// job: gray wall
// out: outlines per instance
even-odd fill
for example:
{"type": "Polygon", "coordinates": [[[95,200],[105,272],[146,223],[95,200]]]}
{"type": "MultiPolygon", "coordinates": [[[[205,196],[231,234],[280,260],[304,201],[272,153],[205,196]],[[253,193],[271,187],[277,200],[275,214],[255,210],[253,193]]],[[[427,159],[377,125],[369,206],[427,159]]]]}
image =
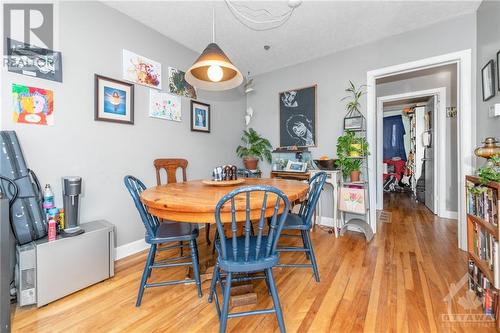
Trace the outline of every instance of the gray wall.
{"type": "MultiPolygon", "coordinates": [[[[477,142],[478,144],[490,135],[500,139],[500,117],[489,118],[488,114],[489,106],[500,102],[500,92],[498,91],[497,68],[498,64],[495,65],[495,80],[496,96],[484,103],[482,99],[481,72],[482,67],[492,58],[496,64],[496,54],[500,49],[500,2],[496,1],[489,1],[485,0],[481,4],[477,12],[477,95],[477,108],[476,112],[477,116],[477,142]]],[[[479,158],[480,166],[485,161],[479,158]]]]}
{"type": "Polygon", "coordinates": [[[196,58],[197,54],[122,14],[98,2],[60,2],[60,36],[59,45],[63,55],[63,84],[5,72],[2,81],[2,128],[17,130],[29,167],[35,170],[42,183],[51,183],[56,191],[56,204],[61,206],[60,177],[66,175],[78,175],[84,178],[84,195],[81,200],[81,222],[104,218],[117,225],[117,246],[143,238],[144,229],[122,180],[124,175],[131,174],[140,178],[148,185],[156,184],[152,160],[159,157],[183,157],[189,160],[188,177],[192,179],[210,177],[212,167],[222,163],[240,163],[234,152],[244,126],[245,97],[238,90],[211,95],[199,93],[199,100],[210,103],[212,108],[211,134],[190,131],[189,99],[182,97],[182,123],[148,118],[149,88],[135,84],[135,122],[133,126],[94,121],[94,73],[121,79],[122,48],[132,51],[162,63],[164,81],[171,66],[186,70],[196,58]],[[55,126],[47,127],[12,123],[10,112],[11,99],[10,88],[11,83],[21,83],[54,90],[55,126]]]}
{"type": "MultiPolygon", "coordinates": [[[[453,64],[394,76],[377,80],[377,97],[393,95],[424,90],[446,87],[446,106],[457,106],[457,66],[453,64]]],[[[458,208],[458,184],[457,180],[458,174],[457,166],[458,160],[458,153],[456,144],[457,140],[457,118],[446,118],[445,136],[446,158],[445,170],[447,170],[445,183],[446,203],[446,207],[448,211],[456,212],[458,208]]]]}
{"type": "MultiPolygon", "coordinates": [[[[336,150],[336,139],[342,132],[342,120],[345,114],[345,103],[340,99],[346,95],[344,91],[350,79],[358,85],[366,83],[366,71],[466,49],[475,49],[476,31],[475,14],[469,14],[423,28],[397,35],[364,45],[332,54],[328,56],[264,74],[255,77],[255,92],[248,95],[246,105],[254,107],[255,113],[251,126],[270,139],[274,146],[279,143],[278,114],[278,92],[310,85],[317,84],[317,106],[318,118],[317,123],[318,147],[311,149],[314,157],[325,155],[333,156],[336,150]]],[[[266,176],[269,171],[269,165],[265,165],[263,169],[266,176]]],[[[362,109],[365,110],[366,98],[362,102],[362,109]]]]}

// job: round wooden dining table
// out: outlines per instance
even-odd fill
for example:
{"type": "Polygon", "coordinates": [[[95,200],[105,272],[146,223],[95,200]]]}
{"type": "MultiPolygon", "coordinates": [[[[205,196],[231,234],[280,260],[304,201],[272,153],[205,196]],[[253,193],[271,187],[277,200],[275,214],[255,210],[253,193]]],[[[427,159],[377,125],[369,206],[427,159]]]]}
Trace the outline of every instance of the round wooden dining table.
{"type": "MultiPolygon", "coordinates": [[[[303,200],[307,194],[309,188],[307,183],[295,180],[256,178],[245,178],[245,183],[229,186],[217,186],[204,184],[201,180],[188,181],[179,183],[174,183],[148,188],[141,195],[141,201],[147,208],[150,214],[166,220],[179,222],[200,223],[208,223],[215,224],[215,213],[216,205],[222,197],[237,188],[250,185],[269,185],[280,189],[288,198],[290,203],[303,200]]],[[[252,192],[250,196],[250,216],[251,220],[260,218],[263,198],[263,192],[252,192]]],[[[236,221],[244,221],[246,217],[246,202],[245,195],[235,197],[236,221]]],[[[276,195],[268,195],[266,217],[272,217],[276,200],[276,195]]],[[[230,204],[221,210],[221,222],[231,222],[230,204]]]]}

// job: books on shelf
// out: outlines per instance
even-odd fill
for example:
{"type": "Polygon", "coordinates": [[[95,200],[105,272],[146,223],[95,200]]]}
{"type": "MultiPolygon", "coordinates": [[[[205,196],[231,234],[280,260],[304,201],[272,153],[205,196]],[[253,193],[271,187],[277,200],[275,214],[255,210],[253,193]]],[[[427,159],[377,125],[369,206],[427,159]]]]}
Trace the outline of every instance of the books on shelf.
{"type": "Polygon", "coordinates": [[[498,304],[498,290],[494,288],[492,284],[488,279],[481,271],[478,267],[473,260],[469,260],[469,289],[475,292],[476,295],[482,303],[483,309],[485,315],[490,315],[496,317],[497,310],[498,304]]]}
{"type": "Polygon", "coordinates": [[[485,186],[477,185],[469,180],[467,180],[466,208],[468,214],[478,217],[490,223],[497,228],[498,225],[498,190],[485,186]]]}
{"type": "MultiPolygon", "coordinates": [[[[473,222],[472,245],[472,251],[475,255],[479,259],[487,262],[489,268],[493,273],[498,267],[498,240],[484,228],[480,224],[473,222]]],[[[498,284],[495,285],[498,287],[498,284]]]]}

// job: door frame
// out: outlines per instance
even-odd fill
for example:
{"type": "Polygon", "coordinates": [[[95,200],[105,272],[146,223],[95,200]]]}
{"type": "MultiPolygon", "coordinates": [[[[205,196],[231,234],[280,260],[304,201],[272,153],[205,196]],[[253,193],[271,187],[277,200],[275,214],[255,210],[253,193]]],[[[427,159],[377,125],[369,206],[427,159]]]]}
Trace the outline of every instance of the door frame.
{"type": "MultiPolygon", "coordinates": [[[[472,50],[468,49],[460,51],[396,65],[373,70],[367,72],[367,140],[373,148],[376,144],[377,129],[376,124],[376,80],[384,77],[431,68],[453,63],[457,64],[457,106],[459,111],[457,117],[458,154],[458,223],[457,242],[460,249],[465,250],[467,237],[466,231],[465,208],[465,175],[473,173],[474,167],[473,151],[476,141],[475,136],[476,114],[475,106],[473,99],[472,50]]],[[[369,188],[376,189],[376,154],[370,154],[368,158],[369,188]]],[[[370,209],[370,223],[374,232],[376,232],[376,209],[370,209]]],[[[369,207],[376,207],[376,191],[370,191],[369,200],[369,207]]]]}
{"type": "Polygon", "coordinates": [[[446,206],[446,179],[443,172],[445,163],[445,153],[446,149],[445,145],[446,135],[445,127],[446,121],[446,95],[447,97],[446,87],[437,88],[410,92],[379,97],[377,99],[377,148],[376,152],[377,158],[377,184],[376,188],[377,196],[377,209],[382,211],[383,207],[383,107],[384,103],[405,99],[414,98],[435,96],[438,107],[435,111],[437,114],[435,115],[436,123],[432,125],[434,134],[432,140],[436,142],[433,157],[435,162],[434,185],[434,206],[439,217],[449,218],[453,218],[453,212],[447,211],[446,206]]]}

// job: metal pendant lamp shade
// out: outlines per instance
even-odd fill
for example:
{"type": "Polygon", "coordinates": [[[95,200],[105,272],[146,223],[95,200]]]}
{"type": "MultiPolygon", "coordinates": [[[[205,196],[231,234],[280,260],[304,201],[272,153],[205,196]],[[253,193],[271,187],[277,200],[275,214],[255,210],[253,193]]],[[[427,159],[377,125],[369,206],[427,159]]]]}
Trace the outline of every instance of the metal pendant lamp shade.
{"type": "Polygon", "coordinates": [[[239,70],[233,64],[219,46],[215,42],[215,9],[213,15],[213,27],[212,42],[205,49],[194,63],[188,70],[185,75],[185,80],[194,87],[205,90],[218,91],[233,89],[241,85],[243,81],[243,76],[239,70]]]}

